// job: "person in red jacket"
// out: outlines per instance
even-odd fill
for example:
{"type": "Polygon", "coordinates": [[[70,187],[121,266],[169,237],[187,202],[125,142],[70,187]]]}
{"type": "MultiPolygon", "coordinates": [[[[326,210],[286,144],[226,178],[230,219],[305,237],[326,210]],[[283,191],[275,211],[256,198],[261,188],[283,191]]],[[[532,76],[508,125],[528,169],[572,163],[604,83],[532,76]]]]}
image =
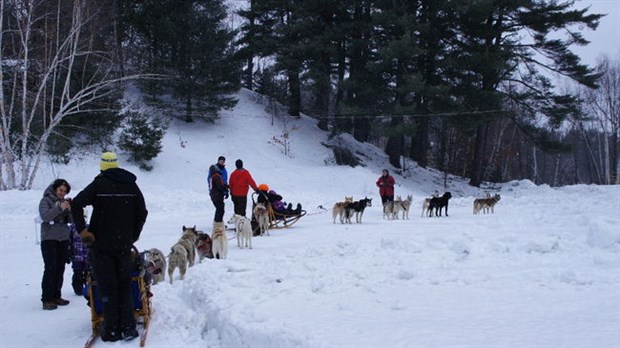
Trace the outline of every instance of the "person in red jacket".
{"type": "Polygon", "coordinates": [[[387,201],[394,201],[394,187],[395,181],[393,177],[389,173],[387,169],[383,169],[381,177],[377,180],[376,184],[379,188],[380,192],[379,190],[383,206],[387,201]]]}
{"type": "Polygon", "coordinates": [[[247,202],[247,195],[250,187],[258,192],[258,188],[249,171],[243,168],[243,162],[241,159],[237,159],[235,163],[236,169],[231,174],[229,180],[229,185],[233,203],[234,205],[234,213],[239,215],[246,216],[247,202]]]}

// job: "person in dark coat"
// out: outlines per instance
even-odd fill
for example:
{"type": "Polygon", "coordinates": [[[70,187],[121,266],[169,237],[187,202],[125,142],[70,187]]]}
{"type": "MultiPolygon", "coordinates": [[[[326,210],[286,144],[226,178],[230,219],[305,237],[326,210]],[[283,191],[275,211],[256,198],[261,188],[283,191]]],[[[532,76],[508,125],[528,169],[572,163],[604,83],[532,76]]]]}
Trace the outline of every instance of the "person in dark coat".
{"type": "Polygon", "coordinates": [[[69,224],[73,223],[70,201],[65,196],[70,192],[71,188],[68,182],[63,179],[56,179],[47,187],[39,204],[38,210],[42,221],[41,226],[41,250],[44,263],[44,271],[41,285],[42,289],[41,301],[44,310],[54,310],[59,305],[63,306],[69,304],[69,301],[62,298],[61,293],[66,262],[70,259],[70,229],[69,224]]]}
{"type": "MultiPolygon", "coordinates": [[[[214,164],[219,170],[223,181],[226,186],[225,196],[228,198],[228,182],[229,184],[227,170],[225,165],[226,159],[224,156],[219,156],[216,164],[214,164]]],[[[211,190],[211,170],[208,171],[207,179],[209,190],[211,190]]]]}
{"type": "Polygon", "coordinates": [[[130,172],[118,167],[117,155],[109,151],[101,155],[100,174],[72,200],[72,212],[77,229],[83,242],[90,247],[91,266],[98,284],[103,310],[104,323],[101,337],[103,341],[131,340],[138,336],[134,314],[134,306],[132,297],[131,278],[134,265],[132,254],[133,245],[139,238],[148,214],[143,195],[136,183],[136,176],[130,172]],[[83,208],[88,205],[93,206],[89,224],[86,230],[83,208]]]}
{"type": "Polygon", "coordinates": [[[292,205],[290,202],[288,205],[283,201],[283,197],[273,190],[271,190],[267,184],[261,184],[258,187],[259,196],[258,194],[257,202],[262,203],[269,202],[275,211],[279,213],[286,214],[297,214],[301,213],[301,208],[302,208],[300,203],[297,204],[296,209],[292,210],[292,205]]]}
{"type": "Polygon", "coordinates": [[[259,190],[249,171],[243,168],[243,162],[241,159],[237,159],[235,163],[236,169],[231,174],[229,182],[231,197],[234,207],[234,213],[239,215],[246,216],[247,204],[247,195],[250,187],[256,191],[259,190]]]}
{"type": "Polygon", "coordinates": [[[377,180],[376,184],[380,191],[379,191],[383,205],[389,201],[394,201],[394,188],[395,182],[394,178],[390,175],[388,169],[383,169],[381,177],[377,180]]]}
{"type": "Polygon", "coordinates": [[[214,223],[218,223],[223,222],[224,211],[225,207],[224,200],[228,195],[227,190],[227,186],[222,178],[221,171],[217,165],[212,165],[209,170],[209,174],[210,180],[209,184],[210,190],[210,197],[216,209],[214,217],[214,223]]]}

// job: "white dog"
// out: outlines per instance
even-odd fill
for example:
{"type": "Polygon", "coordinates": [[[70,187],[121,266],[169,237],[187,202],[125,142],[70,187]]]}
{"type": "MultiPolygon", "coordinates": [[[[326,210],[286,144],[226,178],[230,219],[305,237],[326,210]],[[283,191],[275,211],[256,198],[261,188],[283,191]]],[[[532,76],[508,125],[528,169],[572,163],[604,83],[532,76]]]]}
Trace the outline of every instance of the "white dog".
{"type": "Polygon", "coordinates": [[[252,249],[252,233],[251,221],[246,217],[238,214],[234,214],[227,223],[235,225],[236,236],[239,248],[243,249],[244,247],[248,247],[252,249]]]}
{"type": "Polygon", "coordinates": [[[224,223],[222,222],[214,222],[213,226],[213,230],[211,235],[212,243],[212,253],[215,258],[224,259],[226,258],[228,249],[228,243],[224,223]]]}
{"type": "Polygon", "coordinates": [[[269,237],[269,227],[270,223],[267,209],[264,203],[257,203],[253,210],[254,216],[259,226],[261,236],[266,233],[269,237]]]}

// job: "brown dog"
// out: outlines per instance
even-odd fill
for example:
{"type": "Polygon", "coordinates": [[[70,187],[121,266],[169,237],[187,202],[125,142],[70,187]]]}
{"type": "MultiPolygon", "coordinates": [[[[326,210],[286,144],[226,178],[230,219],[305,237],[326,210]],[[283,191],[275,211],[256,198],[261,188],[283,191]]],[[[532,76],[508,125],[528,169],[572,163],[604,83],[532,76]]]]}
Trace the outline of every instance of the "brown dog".
{"type": "Polygon", "coordinates": [[[199,257],[199,262],[203,262],[201,261],[205,258],[213,259],[212,246],[212,241],[210,236],[206,233],[198,232],[198,238],[196,241],[196,245],[197,253],[199,257]]]}

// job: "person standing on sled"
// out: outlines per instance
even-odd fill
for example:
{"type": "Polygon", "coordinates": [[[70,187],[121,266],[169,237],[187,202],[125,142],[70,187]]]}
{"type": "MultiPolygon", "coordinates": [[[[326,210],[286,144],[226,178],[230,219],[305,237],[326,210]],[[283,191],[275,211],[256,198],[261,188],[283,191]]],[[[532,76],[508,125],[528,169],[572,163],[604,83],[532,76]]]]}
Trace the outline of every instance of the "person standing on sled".
{"type": "Polygon", "coordinates": [[[139,238],[148,214],[143,195],[136,183],[136,176],[130,172],[118,167],[118,159],[115,153],[107,152],[101,155],[100,174],[74,198],[72,211],[76,227],[84,244],[90,246],[91,265],[98,283],[100,296],[103,308],[103,329],[101,335],[103,341],[131,340],[138,337],[133,305],[131,277],[134,266],[132,251],[133,245],[139,238]],[[92,204],[92,213],[87,230],[83,208],[92,204]]]}
{"type": "Polygon", "coordinates": [[[393,177],[389,173],[387,169],[383,169],[381,177],[377,180],[376,184],[380,191],[379,191],[381,198],[383,206],[390,201],[394,201],[394,189],[395,181],[393,177]]]}
{"type": "Polygon", "coordinates": [[[249,171],[243,168],[243,162],[241,159],[237,159],[235,163],[236,169],[231,174],[229,183],[231,196],[232,201],[234,205],[234,213],[239,215],[246,216],[247,204],[247,195],[250,187],[256,191],[258,191],[258,187],[256,184],[249,171]]]}
{"type": "Polygon", "coordinates": [[[42,308],[45,310],[55,310],[59,305],[62,306],[69,304],[68,300],[62,299],[61,294],[65,264],[70,258],[70,229],[69,224],[73,222],[70,201],[64,197],[69,193],[71,188],[68,182],[63,179],[56,179],[44,192],[43,197],[39,204],[39,215],[43,221],[41,225],[41,241],[40,245],[44,263],[44,271],[41,285],[42,287],[42,308]]]}

